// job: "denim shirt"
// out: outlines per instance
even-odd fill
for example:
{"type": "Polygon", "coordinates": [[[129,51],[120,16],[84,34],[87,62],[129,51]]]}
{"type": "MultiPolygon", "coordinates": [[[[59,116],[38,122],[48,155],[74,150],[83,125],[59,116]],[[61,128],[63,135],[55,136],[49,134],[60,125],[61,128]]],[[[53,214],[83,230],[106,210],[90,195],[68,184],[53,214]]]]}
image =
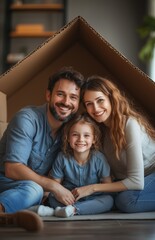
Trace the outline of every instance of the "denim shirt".
{"type": "Polygon", "coordinates": [[[52,164],[55,159],[57,154],[60,150],[61,143],[60,142],[60,131],[57,136],[54,140],[51,135],[51,128],[48,122],[47,117],[46,109],[47,105],[46,104],[41,106],[34,106],[26,107],[20,110],[11,121],[8,126],[0,142],[0,172],[4,174],[4,162],[10,162],[21,163],[31,168],[32,170],[41,175],[47,175],[52,166],[52,164]]]}
{"type": "Polygon", "coordinates": [[[90,158],[84,165],[80,166],[76,160],[75,160],[73,156],[68,157],[68,159],[61,151],[58,155],[50,171],[50,176],[54,178],[55,179],[62,179],[62,185],[66,188],[70,190],[74,189],[74,188],[92,184],[100,183],[102,178],[110,176],[110,168],[105,157],[101,152],[97,151],[93,151],[91,154],[90,158]]]}

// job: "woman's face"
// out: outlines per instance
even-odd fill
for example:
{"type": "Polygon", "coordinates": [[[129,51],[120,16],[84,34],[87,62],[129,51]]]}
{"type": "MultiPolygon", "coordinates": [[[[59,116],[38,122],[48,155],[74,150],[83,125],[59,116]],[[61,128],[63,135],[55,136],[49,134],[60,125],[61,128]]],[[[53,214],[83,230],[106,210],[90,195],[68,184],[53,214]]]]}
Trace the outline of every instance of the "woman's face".
{"type": "Polygon", "coordinates": [[[102,122],[106,125],[108,126],[109,125],[110,117],[112,109],[111,110],[111,105],[109,97],[104,94],[103,92],[97,91],[86,90],[83,100],[87,111],[92,118],[96,121],[100,123],[102,122]]]}

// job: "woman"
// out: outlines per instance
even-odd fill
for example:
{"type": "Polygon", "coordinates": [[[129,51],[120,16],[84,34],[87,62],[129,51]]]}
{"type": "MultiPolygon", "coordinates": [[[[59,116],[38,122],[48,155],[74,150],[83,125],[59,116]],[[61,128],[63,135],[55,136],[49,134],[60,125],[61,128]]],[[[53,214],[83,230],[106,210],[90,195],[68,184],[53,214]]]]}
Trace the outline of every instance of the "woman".
{"type": "Polygon", "coordinates": [[[95,184],[79,188],[76,189],[78,196],[76,200],[95,192],[115,192],[115,204],[118,209],[124,212],[134,212],[155,211],[155,131],[148,121],[133,108],[129,102],[114,84],[110,81],[99,76],[89,77],[83,87],[82,94],[83,102],[87,111],[92,118],[101,125],[103,136],[103,149],[109,164],[111,168],[112,174],[115,180],[111,183],[95,184]]]}

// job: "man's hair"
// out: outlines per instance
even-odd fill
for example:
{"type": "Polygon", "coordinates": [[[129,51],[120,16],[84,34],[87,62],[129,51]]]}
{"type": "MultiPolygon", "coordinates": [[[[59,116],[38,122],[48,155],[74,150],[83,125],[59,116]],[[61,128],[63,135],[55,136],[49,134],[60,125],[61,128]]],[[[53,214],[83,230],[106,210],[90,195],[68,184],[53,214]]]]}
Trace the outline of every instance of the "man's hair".
{"type": "Polygon", "coordinates": [[[57,81],[59,81],[61,79],[66,79],[70,81],[75,83],[79,89],[80,88],[81,88],[84,82],[84,76],[79,72],[73,69],[73,67],[64,67],[62,68],[57,72],[53,74],[53,75],[49,77],[49,80],[47,89],[52,93],[54,87],[57,81]]]}

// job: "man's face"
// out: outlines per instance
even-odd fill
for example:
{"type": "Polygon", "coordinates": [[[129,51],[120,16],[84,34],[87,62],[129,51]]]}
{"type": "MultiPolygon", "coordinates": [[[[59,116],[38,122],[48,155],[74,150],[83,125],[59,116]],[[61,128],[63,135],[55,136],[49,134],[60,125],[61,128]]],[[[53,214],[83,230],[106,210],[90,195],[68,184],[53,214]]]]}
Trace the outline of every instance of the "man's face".
{"type": "Polygon", "coordinates": [[[65,122],[69,120],[77,111],[79,106],[80,94],[80,90],[75,83],[66,79],[62,79],[57,82],[56,83],[52,92],[52,94],[48,93],[47,96],[47,100],[49,104],[49,108],[50,112],[55,119],[59,121],[65,122]]]}

